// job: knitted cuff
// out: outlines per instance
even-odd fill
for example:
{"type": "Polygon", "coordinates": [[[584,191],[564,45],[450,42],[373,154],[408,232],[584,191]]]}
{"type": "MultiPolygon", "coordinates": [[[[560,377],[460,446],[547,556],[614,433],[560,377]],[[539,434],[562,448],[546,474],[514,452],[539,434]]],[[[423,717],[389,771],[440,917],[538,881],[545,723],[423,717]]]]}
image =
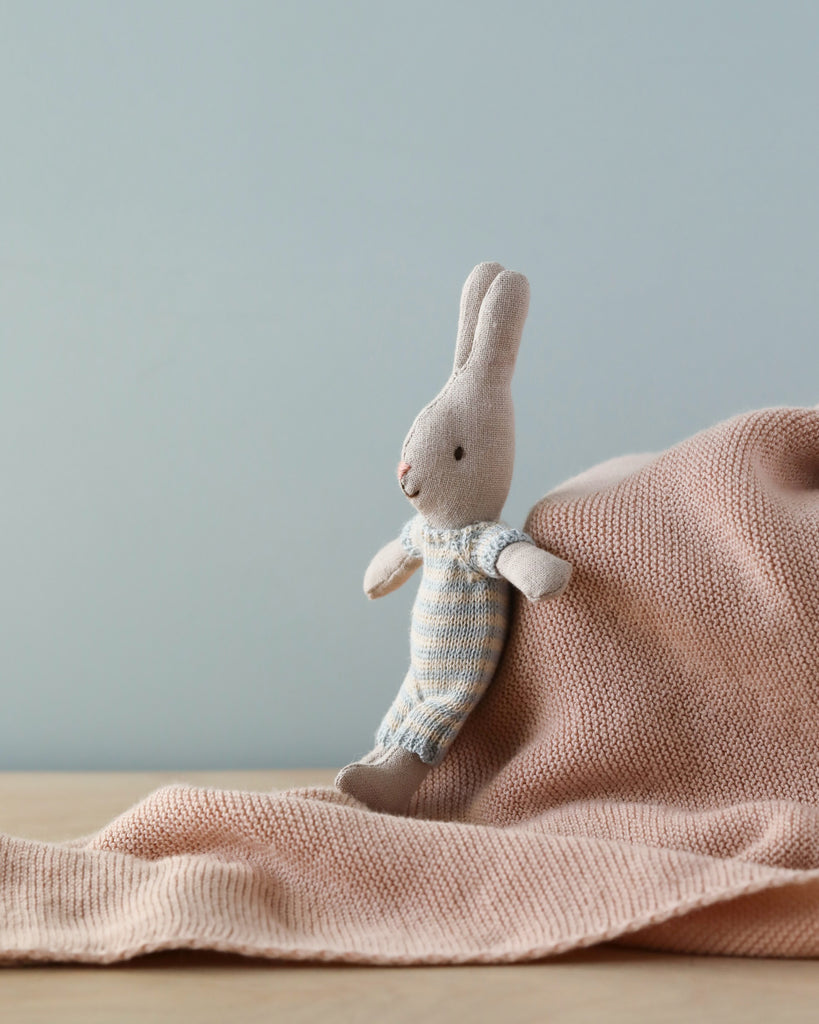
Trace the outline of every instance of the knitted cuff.
{"type": "Polygon", "coordinates": [[[528,535],[516,529],[510,528],[501,523],[496,523],[486,528],[477,540],[471,553],[471,560],[479,571],[492,578],[501,578],[501,574],[497,570],[497,560],[503,550],[512,543],[525,542],[535,545],[533,539],[528,535]]]}
{"type": "Polygon", "coordinates": [[[406,552],[411,556],[415,558],[422,558],[422,551],[418,544],[414,539],[413,535],[416,527],[419,523],[420,516],[415,516],[406,523],[400,531],[399,538],[406,552]]]}

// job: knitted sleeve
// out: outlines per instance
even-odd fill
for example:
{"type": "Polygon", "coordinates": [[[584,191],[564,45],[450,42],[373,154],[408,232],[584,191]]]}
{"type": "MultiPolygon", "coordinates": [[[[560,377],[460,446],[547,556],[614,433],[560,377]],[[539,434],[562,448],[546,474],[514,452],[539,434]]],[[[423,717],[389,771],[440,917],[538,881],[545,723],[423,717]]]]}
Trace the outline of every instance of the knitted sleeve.
{"type": "Polygon", "coordinates": [[[422,520],[420,514],[414,517],[405,524],[400,533],[399,538],[406,552],[411,556],[415,558],[422,558],[422,549],[420,543],[420,530],[422,520]]]}
{"type": "Polygon", "coordinates": [[[509,527],[502,523],[487,523],[474,537],[465,554],[470,567],[491,578],[501,578],[501,574],[497,570],[497,561],[500,554],[510,544],[521,542],[534,543],[531,537],[521,531],[509,527]]]}

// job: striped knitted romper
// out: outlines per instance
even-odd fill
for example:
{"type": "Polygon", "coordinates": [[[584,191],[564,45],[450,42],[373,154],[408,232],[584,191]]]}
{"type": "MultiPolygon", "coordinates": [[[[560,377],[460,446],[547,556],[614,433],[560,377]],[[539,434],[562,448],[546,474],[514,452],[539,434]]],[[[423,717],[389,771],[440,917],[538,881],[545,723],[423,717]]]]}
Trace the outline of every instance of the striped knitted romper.
{"type": "Polygon", "coordinates": [[[534,542],[525,534],[496,522],[476,523],[461,529],[435,529],[418,514],[404,526],[400,538],[409,555],[423,559],[422,579],[412,612],[410,668],[393,704],[381,724],[375,740],[382,747],[399,746],[417,754],[425,763],[436,764],[442,760],[465,719],[481,698],[492,679],[504,642],[508,622],[509,584],[497,573],[496,562],[503,548],[518,541],[534,542]]]}

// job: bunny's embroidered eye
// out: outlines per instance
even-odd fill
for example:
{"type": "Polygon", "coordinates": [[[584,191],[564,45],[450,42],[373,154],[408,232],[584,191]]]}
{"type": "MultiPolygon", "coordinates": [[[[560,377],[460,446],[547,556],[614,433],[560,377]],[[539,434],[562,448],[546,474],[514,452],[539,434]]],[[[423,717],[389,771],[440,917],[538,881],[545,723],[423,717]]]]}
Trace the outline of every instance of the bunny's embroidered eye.
{"type": "Polygon", "coordinates": [[[464,451],[463,447],[459,445],[454,452],[454,457],[456,461],[460,461],[464,456],[464,451]]]}

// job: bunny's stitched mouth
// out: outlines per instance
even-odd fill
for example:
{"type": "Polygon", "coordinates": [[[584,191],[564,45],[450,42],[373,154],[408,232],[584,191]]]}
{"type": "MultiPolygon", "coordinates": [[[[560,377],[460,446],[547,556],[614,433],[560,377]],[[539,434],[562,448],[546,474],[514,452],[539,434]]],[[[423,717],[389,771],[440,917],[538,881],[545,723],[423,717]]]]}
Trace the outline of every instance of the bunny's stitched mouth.
{"type": "Polygon", "coordinates": [[[407,498],[412,499],[416,497],[420,494],[420,488],[413,493],[409,493],[406,491],[402,482],[400,485],[403,492],[407,498]]]}

